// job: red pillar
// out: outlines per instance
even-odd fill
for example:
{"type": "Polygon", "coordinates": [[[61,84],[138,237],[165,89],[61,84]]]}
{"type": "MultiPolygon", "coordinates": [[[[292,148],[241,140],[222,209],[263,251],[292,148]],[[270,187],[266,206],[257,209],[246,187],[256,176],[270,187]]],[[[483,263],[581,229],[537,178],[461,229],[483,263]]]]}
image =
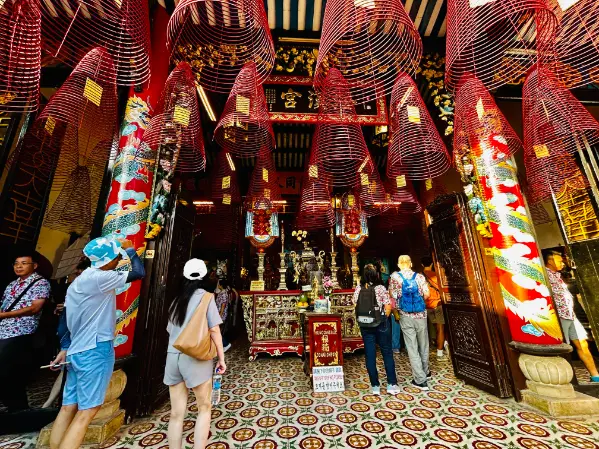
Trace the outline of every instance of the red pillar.
{"type": "MultiPolygon", "coordinates": [[[[145,233],[150,206],[155,156],[149,147],[140,144],[168,75],[169,63],[169,55],[166,45],[166,33],[169,15],[162,6],[156,5],[151,26],[152,48],[151,77],[149,82],[143,86],[141,92],[135,92],[134,87],[130,88],[125,114],[120,131],[119,152],[116,159],[102,232],[103,235],[116,234],[132,241],[139,255],[143,256],[146,244],[145,233]]],[[[132,351],[133,338],[141,288],[141,280],[127,285],[124,291],[117,293],[117,335],[115,339],[115,350],[117,358],[129,355],[132,351]]]]}

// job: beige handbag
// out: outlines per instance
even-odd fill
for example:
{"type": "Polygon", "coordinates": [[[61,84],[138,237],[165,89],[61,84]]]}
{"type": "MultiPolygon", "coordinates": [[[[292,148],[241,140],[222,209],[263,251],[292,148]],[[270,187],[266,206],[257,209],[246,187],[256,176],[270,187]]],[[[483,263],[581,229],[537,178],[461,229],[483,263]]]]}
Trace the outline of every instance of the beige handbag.
{"type": "Polygon", "coordinates": [[[210,334],[207,319],[207,313],[208,307],[214,295],[209,293],[204,293],[199,305],[193,315],[176,340],[173,346],[178,350],[187,355],[196,359],[205,361],[214,359],[217,354],[216,346],[212,340],[210,334]]]}

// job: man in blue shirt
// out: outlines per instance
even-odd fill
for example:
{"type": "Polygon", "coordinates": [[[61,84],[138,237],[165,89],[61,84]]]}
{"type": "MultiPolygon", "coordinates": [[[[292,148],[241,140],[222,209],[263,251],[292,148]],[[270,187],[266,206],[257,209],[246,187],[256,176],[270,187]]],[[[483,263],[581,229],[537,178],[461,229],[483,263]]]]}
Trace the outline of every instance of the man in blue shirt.
{"type": "Polygon", "coordinates": [[[78,449],[83,440],[88,426],[102,405],[113,371],[115,358],[113,346],[116,324],[116,291],[125,287],[126,283],[143,278],[145,274],[143,264],[129,241],[121,241],[108,237],[100,237],[88,243],[84,249],[84,254],[90,259],[92,266],[79,275],[67,290],[65,305],[67,326],[71,338],[61,338],[61,351],[52,364],[67,362],[67,378],[63,395],[63,405],[52,429],[50,443],[51,449],[78,449]],[[122,257],[124,250],[131,261],[132,272],[115,271],[122,257]]]}

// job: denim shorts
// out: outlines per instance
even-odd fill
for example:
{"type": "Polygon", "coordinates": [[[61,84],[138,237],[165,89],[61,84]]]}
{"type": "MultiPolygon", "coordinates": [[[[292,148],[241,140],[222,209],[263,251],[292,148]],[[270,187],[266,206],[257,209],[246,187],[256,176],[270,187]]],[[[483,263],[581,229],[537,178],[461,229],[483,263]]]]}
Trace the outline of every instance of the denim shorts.
{"type": "Polygon", "coordinates": [[[93,408],[102,405],[113,373],[115,358],[114,350],[112,341],[96,342],[96,348],[67,356],[67,377],[63,394],[63,405],[68,405],[77,404],[79,410],[84,410],[93,408]]]}

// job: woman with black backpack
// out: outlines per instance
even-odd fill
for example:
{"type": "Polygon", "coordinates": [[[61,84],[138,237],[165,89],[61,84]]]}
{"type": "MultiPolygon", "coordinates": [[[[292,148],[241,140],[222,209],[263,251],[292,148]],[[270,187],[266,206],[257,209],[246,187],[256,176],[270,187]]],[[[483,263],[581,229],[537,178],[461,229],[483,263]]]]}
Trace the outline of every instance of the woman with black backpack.
{"type": "Polygon", "coordinates": [[[391,306],[390,298],[386,288],[382,285],[376,269],[371,263],[364,267],[361,285],[357,286],[354,293],[353,301],[356,306],[356,318],[361,330],[364,343],[366,365],[372,389],[372,394],[381,395],[380,385],[376,363],[376,345],[378,344],[381,350],[388,382],[387,393],[395,395],[400,392],[398,385],[392,348],[391,324],[390,320],[391,306]]]}

